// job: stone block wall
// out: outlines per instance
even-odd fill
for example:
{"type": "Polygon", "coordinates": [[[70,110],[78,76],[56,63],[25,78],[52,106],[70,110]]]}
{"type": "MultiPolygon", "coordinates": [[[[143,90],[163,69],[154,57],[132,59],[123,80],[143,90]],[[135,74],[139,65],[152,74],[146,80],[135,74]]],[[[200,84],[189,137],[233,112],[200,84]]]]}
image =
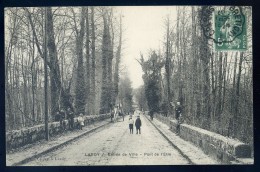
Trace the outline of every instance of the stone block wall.
{"type": "Polygon", "coordinates": [[[158,119],[162,122],[164,123],[170,127],[171,126],[169,118],[164,116],[160,114],[154,114],[154,118],[158,119]]]}
{"type": "MultiPolygon", "coordinates": [[[[214,158],[223,163],[229,164],[233,161],[235,161],[240,158],[251,158],[251,149],[249,145],[242,142],[238,140],[230,138],[224,136],[210,131],[193,126],[186,124],[180,124],[180,129],[179,136],[183,139],[192,143],[203,150],[204,152],[214,158]]],[[[168,123],[170,128],[173,132],[177,133],[177,124],[178,124],[176,120],[171,120],[159,115],[154,116],[160,121],[163,122],[168,125],[168,123]]]]}
{"type": "MultiPolygon", "coordinates": [[[[6,135],[6,151],[8,152],[9,150],[17,148],[25,145],[30,144],[43,139],[45,138],[45,128],[44,124],[40,124],[35,126],[19,130],[15,130],[7,132],[6,135]]],[[[103,115],[83,116],[84,120],[85,126],[93,124],[95,122],[104,120],[110,118],[110,114],[101,114],[103,115]]],[[[49,133],[50,137],[52,137],[64,131],[60,126],[60,122],[53,122],[49,123],[49,133]]],[[[78,117],[74,117],[74,126],[76,126],[78,122],[78,117]]],[[[68,124],[68,120],[65,120],[65,128],[69,128],[68,124]]]]}
{"type": "Polygon", "coordinates": [[[229,163],[237,158],[250,158],[251,156],[251,149],[249,145],[242,142],[238,140],[232,139],[216,133],[186,124],[181,124],[180,127],[180,134],[179,132],[180,137],[187,141],[191,142],[202,149],[205,153],[224,163],[229,163]]]}

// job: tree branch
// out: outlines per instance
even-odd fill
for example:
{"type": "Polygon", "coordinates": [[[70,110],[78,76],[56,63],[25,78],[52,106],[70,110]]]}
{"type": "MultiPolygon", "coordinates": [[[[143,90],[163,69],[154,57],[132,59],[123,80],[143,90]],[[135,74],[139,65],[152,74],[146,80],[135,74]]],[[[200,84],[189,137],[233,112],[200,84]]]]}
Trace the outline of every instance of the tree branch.
{"type": "MultiPolygon", "coordinates": [[[[23,7],[23,9],[27,12],[27,16],[30,24],[33,31],[33,36],[34,34],[36,46],[39,53],[42,58],[43,59],[44,59],[44,55],[42,51],[41,50],[37,35],[35,29],[35,27],[34,27],[31,14],[27,8],[23,7]]],[[[50,68],[50,64],[47,60],[47,64],[50,68]]]]}
{"type": "Polygon", "coordinates": [[[137,59],[134,59],[139,63],[142,67],[142,63],[137,59]]]}

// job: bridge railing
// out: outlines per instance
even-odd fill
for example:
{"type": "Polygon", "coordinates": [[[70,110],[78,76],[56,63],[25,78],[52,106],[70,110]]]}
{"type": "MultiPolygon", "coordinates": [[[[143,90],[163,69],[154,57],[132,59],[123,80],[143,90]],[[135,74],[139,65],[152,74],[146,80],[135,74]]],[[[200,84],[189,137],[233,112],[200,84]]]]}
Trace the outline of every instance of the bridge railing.
{"type": "MultiPolygon", "coordinates": [[[[26,128],[20,130],[16,130],[8,131],[6,134],[6,150],[7,152],[13,149],[14,149],[33,143],[37,141],[42,140],[45,138],[45,129],[44,124],[40,124],[32,127],[26,128]]],[[[64,126],[62,127],[60,126],[60,122],[51,122],[47,125],[49,125],[49,133],[50,137],[54,136],[65,131],[64,128],[67,129],[69,128],[68,120],[64,120],[64,126]]],[[[110,114],[103,114],[99,115],[83,116],[84,121],[85,125],[90,125],[94,123],[95,122],[104,120],[110,118],[110,114]]],[[[78,121],[78,117],[74,117],[74,126],[77,126],[78,121]]]]}
{"type": "Polygon", "coordinates": [[[204,129],[183,123],[184,124],[179,124],[178,123],[177,120],[171,119],[155,113],[154,117],[160,121],[168,125],[173,132],[178,134],[181,138],[192,143],[203,150],[204,152],[205,153],[209,155],[215,159],[221,162],[231,164],[229,163],[238,162],[243,163],[245,162],[241,159],[247,159],[248,162],[252,163],[253,161],[252,156],[252,152],[251,147],[247,144],[240,141],[236,139],[230,138],[204,129]],[[178,131],[177,127],[179,125],[179,129],[178,131]]]}

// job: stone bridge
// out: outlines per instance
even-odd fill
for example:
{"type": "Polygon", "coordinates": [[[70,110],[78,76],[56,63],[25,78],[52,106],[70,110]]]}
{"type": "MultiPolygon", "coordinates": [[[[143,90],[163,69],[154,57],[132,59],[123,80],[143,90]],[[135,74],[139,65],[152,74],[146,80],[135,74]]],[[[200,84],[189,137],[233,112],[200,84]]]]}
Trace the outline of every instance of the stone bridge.
{"type": "MultiPolygon", "coordinates": [[[[219,134],[186,124],[180,124],[178,133],[177,130],[177,122],[161,115],[155,114],[154,118],[151,122],[147,114],[139,116],[142,121],[141,134],[135,134],[135,128],[133,134],[129,134],[128,121],[130,116],[125,116],[124,121],[122,117],[115,121],[111,122],[109,114],[105,115],[87,116],[84,117],[85,125],[83,130],[65,131],[61,130],[60,123],[56,122],[49,123],[49,128],[50,140],[45,142],[44,138],[45,134],[44,125],[40,125],[21,130],[7,132],[6,137],[6,146],[7,152],[6,156],[7,166],[31,165],[50,165],[144,165],[204,164],[253,164],[252,151],[249,145],[237,140],[226,137],[219,134]]],[[[138,118],[136,115],[132,115],[134,120],[138,118]]],[[[77,118],[75,118],[73,123],[77,124],[77,118]]],[[[68,121],[65,121],[66,127],[68,127],[68,121]]]]}

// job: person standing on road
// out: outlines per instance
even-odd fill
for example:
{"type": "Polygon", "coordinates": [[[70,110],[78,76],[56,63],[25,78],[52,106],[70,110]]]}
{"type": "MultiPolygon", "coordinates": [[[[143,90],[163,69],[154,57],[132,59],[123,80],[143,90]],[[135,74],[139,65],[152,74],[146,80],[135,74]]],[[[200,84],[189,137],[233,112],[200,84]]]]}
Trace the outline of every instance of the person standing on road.
{"type": "Polygon", "coordinates": [[[67,112],[69,123],[69,129],[73,130],[74,128],[74,113],[70,110],[72,109],[68,108],[67,112]]]}
{"type": "Polygon", "coordinates": [[[182,121],[181,122],[182,118],[182,109],[180,103],[181,102],[177,102],[177,105],[175,109],[176,115],[177,124],[176,131],[177,129],[177,134],[181,133],[180,132],[180,125],[182,121]]]}
{"type": "Polygon", "coordinates": [[[177,102],[177,104],[175,110],[176,116],[176,120],[178,120],[182,112],[182,108],[181,107],[180,102],[177,102]]]}
{"type": "Polygon", "coordinates": [[[153,120],[153,112],[149,112],[151,121],[153,120]]]}
{"type": "Polygon", "coordinates": [[[124,115],[125,115],[123,111],[122,112],[122,116],[124,122],[124,115]]]}
{"type": "Polygon", "coordinates": [[[130,135],[131,134],[133,134],[133,127],[134,121],[130,115],[129,122],[130,135]]]}
{"type": "Polygon", "coordinates": [[[65,121],[65,117],[66,119],[65,113],[63,109],[61,109],[60,114],[60,125],[62,130],[65,130],[66,126],[65,121]]]}
{"type": "Polygon", "coordinates": [[[138,114],[136,121],[135,122],[136,130],[136,134],[138,134],[138,130],[140,135],[141,133],[141,120],[139,115],[138,114]]]}
{"type": "Polygon", "coordinates": [[[79,128],[81,131],[83,127],[84,126],[84,122],[83,115],[81,112],[78,118],[79,128]]]}
{"type": "Polygon", "coordinates": [[[114,111],[112,109],[110,114],[111,122],[113,122],[114,115],[114,111]]]}
{"type": "Polygon", "coordinates": [[[118,118],[118,114],[119,116],[118,111],[118,107],[117,104],[114,108],[114,122],[117,122],[118,118]]]}
{"type": "Polygon", "coordinates": [[[60,112],[58,110],[55,115],[54,120],[55,122],[59,122],[60,120],[60,112]]]}

